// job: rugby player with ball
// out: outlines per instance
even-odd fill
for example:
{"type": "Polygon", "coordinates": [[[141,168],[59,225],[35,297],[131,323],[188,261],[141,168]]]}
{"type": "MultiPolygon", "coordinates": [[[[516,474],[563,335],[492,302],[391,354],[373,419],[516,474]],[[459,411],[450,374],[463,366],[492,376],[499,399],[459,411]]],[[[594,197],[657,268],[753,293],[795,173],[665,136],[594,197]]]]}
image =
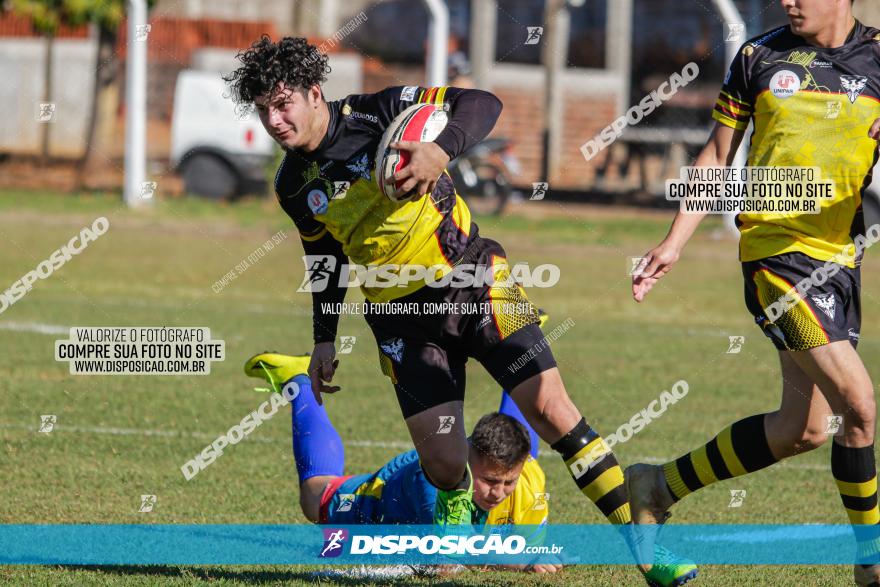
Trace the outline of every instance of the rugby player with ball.
{"type": "MultiPolygon", "coordinates": [[[[497,284],[466,287],[428,287],[425,281],[409,281],[404,287],[363,287],[365,316],[379,346],[380,368],[391,380],[426,479],[437,488],[433,520],[441,534],[456,530],[450,526],[471,525],[477,516],[463,415],[466,360],[474,357],[511,396],[531,426],[561,456],[579,488],[621,532],[632,549],[636,550],[629,502],[620,465],[610,450],[594,450],[604,444],[569,398],[551,351],[542,341],[538,312],[515,283],[501,284],[509,273],[505,250],[496,242],[481,236],[444,166],[490,133],[501,111],[502,103],[489,92],[463,88],[403,86],[326,102],[321,87],[329,71],[328,58],[301,38],[286,37],[275,43],[266,36],[238,55],[240,66],[226,78],[239,105],[255,105],[264,128],[287,153],[274,180],[279,203],[298,228],[311,272],[314,346],[308,371],[317,403],[322,404],[322,394],[340,391],[331,384],[337,364],[334,345],[339,315],[325,312],[344,300],[346,289],[337,284],[347,263],[369,267],[441,267],[441,275],[462,264],[492,268],[497,284]],[[382,310],[387,302],[418,308],[426,304],[485,304],[487,315],[456,314],[406,315],[382,310]],[[534,347],[545,349],[517,369],[508,368],[534,347]],[[393,178],[383,176],[394,168],[393,178]]],[[[657,546],[654,552],[638,554],[639,568],[650,585],[681,585],[696,576],[696,567],[657,546]]]]}

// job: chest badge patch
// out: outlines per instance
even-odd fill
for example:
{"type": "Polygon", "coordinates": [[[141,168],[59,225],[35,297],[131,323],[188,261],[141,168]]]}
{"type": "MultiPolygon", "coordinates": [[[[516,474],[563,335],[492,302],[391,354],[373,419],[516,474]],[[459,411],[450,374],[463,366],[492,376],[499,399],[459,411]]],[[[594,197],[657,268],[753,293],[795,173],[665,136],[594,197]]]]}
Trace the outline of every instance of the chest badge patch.
{"type": "Polygon", "coordinates": [[[780,70],[773,75],[770,82],[770,89],[774,96],[781,99],[786,99],[791,97],[800,90],[801,81],[797,74],[789,70],[780,70]]]}
{"type": "Polygon", "coordinates": [[[867,85],[867,76],[847,75],[840,75],[841,86],[846,93],[851,103],[855,102],[867,85]]]}
{"type": "Polygon", "coordinates": [[[328,208],[328,199],[327,195],[323,190],[315,189],[308,192],[307,201],[308,205],[313,214],[322,214],[326,212],[328,208]]]}

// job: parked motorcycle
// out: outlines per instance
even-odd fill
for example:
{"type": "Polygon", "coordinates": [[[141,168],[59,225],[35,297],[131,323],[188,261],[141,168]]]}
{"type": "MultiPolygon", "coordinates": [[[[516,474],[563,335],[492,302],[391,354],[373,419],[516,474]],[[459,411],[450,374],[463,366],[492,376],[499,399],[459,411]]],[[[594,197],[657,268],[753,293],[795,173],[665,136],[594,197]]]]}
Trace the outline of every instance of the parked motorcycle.
{"type": "Polygon", "coordinates": [[[450,163],[447,168],[461,196],[477,211],[500,216],[514,192],[510,177],[520,173],[520,164],[512,149],[512,140],[500,137],[492,137],[478,143],[450,163]]]}

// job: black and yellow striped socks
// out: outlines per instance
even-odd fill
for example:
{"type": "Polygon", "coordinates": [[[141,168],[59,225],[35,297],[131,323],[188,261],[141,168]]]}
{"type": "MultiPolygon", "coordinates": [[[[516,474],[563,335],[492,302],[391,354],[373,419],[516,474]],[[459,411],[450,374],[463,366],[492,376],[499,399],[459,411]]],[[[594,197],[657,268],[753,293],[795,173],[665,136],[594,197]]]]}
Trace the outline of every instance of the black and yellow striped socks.
{"type": "Polygon", "coordinates": [[[764,414],[750,416],[737,422],[726,428],[707,444],[702,447],[663,465],[663,470],[670,493],[676,501],[695,491],[718,481],[744,475],[765,468],[777,462],[769,447],[764,429],[764,414]]]}
{"type": "Polygon", "coordinates": [[[876,468],[873,444],[866,447],[856,448],[846,447],[833,441],[831,453],[831,469],[839,490],[844,507],[855,532],[857,541],[857,560],[863,564],[880,564],[880,512],[878,508],[876,468]]]}
{"type": "Polygon", "coordinates": [[[594,503],[612,524],[628,524],[632,521],[629,502],[624,483],[623,472],[610,448],[605,444],[604,440],[582,420],[561,439],[550,446],[561,455],[580,490],[594,503]]]}

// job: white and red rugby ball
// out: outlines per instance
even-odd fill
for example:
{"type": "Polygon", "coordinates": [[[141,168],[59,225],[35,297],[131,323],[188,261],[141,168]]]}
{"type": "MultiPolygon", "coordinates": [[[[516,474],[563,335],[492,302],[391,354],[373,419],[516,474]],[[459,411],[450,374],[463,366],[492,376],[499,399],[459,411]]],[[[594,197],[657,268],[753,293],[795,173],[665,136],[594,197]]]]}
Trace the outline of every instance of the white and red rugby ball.
{"type": "Polygon", "coordinates": [[[446,126],[448,118],[444,110],[432,104],[417,104],[407,108],[394,119],[387,128],[378,147],[375,159],[375,177],[381,191],[392,201],[404,201],[414,196],[414,191],[403,195],[399,198],[395,197],[395,192],[404,182],[394,182],[393,175],[408,165],[410,160],[410,151],[393,149],[388,146],[396,142],[412,141],[417,142],[432,142],[446,126]]]}

